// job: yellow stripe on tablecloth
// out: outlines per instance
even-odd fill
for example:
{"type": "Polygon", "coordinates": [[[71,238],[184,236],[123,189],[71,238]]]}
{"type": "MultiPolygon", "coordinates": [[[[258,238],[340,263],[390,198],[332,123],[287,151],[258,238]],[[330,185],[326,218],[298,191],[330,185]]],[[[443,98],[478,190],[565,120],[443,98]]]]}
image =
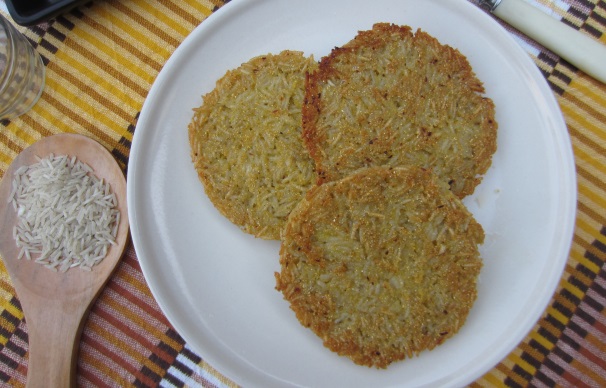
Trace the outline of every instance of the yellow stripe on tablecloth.
{"type": "Polygon", "coordinates": [[[161,2],[134,2],[112,1],[108,3],[113,7],[127,15],[134,21],[150,31],[153,34],[173,47],[177,47],[184,37],[188,35],[192,27],[179,22],[172,17],[174,14],[166,9],[160,10],[161,2]]]}
{"type": "Polygon", "coordinates": [[[125,74],[122,64],[113,62],[112,58],[103,58],[96,54],[97,48],[87,42],[76,42],[68,38],[65,43],[66,47],[57,54],[57,58],[66,69],[72,69],[78,72],[80,77],[106,93],[114,94],[116,100],[128,105],[133,105],[132,101],[135,97],[140,100],[145,98],[153,78],[143,74],[143,78],[140,73],[133,78],[130,74],[125,74]],[[107,60],[112,61],[109,65],[107,60]],[[86,47],[87,45],[91,50],[86,47]]]}
{"type": "MultiPolygon", "coordinates": [[[[592,227],[587,221],[580,217],[578,217],[577,220],[577,228],[579,228],[583,230],[583,231],[591,236],[596,240],[600,241],[601,243],[606,245],[606,236],[600,233],[600,231],[592,227]]],[[[599,267],[596,273],[600,271],[599,267]]]]}
{"type": "Polygon", "coordinates": [[[160,41],[172,48],[177,47],[180,42],[180,40],[171,36],[153,21],[148,18],[144,17],[137,13],[138,11],[127,7],[125,2],[119,1],[108,1],[107,4],[114,8],[111,12],[115,12],[117,11],[127,17],[131,22],[137,25],[137,29],[141,30],[144,34],[155,37],[160,41]]]}
{"type": "MultiPolygon", "coordinates": [[[[200,21],[196,14],[192,12],[195,9],[205,17],[208,17],[212,12],[212,5],[209,9],[208,5],[203,5],[200,1],[196,0],[188,0],[190,1],[170,2],[165,2],[161,4],[167,8],[176,15],[180,17],[183,21],[192,25],[196,26],[200,21]]],[[[191,32],[191,29],[188,31],[191,32]]]]}
{"type": "Polygon", "coordinates": [[[114,61],[114,55],[117,54],[124,56],[124,61],[119,61],[124,67],[137,73],[141,72],[154,75],[158,73],[162,67],[167,57],[159,55],[145,47],[139,48],[135,41],[128,37],[124,39],[125,33],[117,28],[112,22],[92,13],[91,17],[84,16],[80,19],[84,22],[79,25],[81,34],[87,33],[89,37],[83,37],[93,48],[96,51],[102,47],[110,46],[103,52],[114,61]],[[137,67],[129,68],[126,62],[129,62],[137,67]],[[103,42],[101,47],[97,42],[103,42]]]}
{"type": "Polygon", "coordinates": [[[23,312],[18,308],[13,305],[10,301],[13,297],[13,290],[11,293],[12,287],[9,283],[3,280],[0,289],[1,290],[0,297],[0,311],[6,311],[13,316],[19,320],[23,319],[23,312]]]}
{"type": "MultiPolygon", "coordinates": [[[[153,81],[158,70],[152,68],[140,59],[135,57],[125,49],[114,46],[112,41],[103,38],[98,31],[85,25],[80,24],[81,28],[75,28],[69,39],[74,35],[77,37],[80,47],[85,49],[92,57],[86,56],[85,58],[99,67],[106,71],[110,68],[121,72],[122,76],[143,87],[147,90],[153,81]]],[[[118,100],[122,101],[127,96],[118,95],[118,100]]],[[[107,84],[100,85],[106,87],[107,84]]],[[[70,62],[66,65],[72,65],[70,62]]]]}
{"type": "MultiPolygon", "coordinates": [[[[571,90],[565,94],[564,98],[571,96],[575,96],[579,101],[583,101],[584,106],[589,107],[597,111],[605,109],[603,107],[606,102],[606,85],[596,85],[596,81],[587,76],[582,77],[580,76],[574,78],[571,82],[571,90]]],[[[602,115],[606,115],[606,113],[602,113],[602,115]]]]}
{"type": "MultiPolygon", "coordinates": [[[[58,82],[58,80],[52,80],[57,85],[53,85],[53,89],[56,93],[56,98],[63,101],[67,107],[79,112],[79,119],[90,123],[85,127],[94,127],[112,137],[117,142],[126,130],[123,124],[127,120],[118,117],[112,111],[103,111],[103,105],[96,101],[87,98],[78,93],[78,88],[69,88],[70,84],[58,82]],[[116,136],[111,136],[112,132],[116,136]]],[[[70,131],[74,131],[73,127],[70,131]]]]}
{"type": "Polygon", "coordinates": [[[3,177],[3,172],[7,170],[9,165],[13,161],[17,154],[18,153],[14,152],[11,148],[5,146],[4,142],[3,140],[1,145],[0,143],[0,167],[2,171],[2,175],[3,177]]]}
{"type": "MultiPolygon", "coordinates": [[[[600,209],[606,209],[606,198],[604,198],[605,190],[603,190],[599,187],[595,186],[594,182],[590,181],[580,173],[577,173],[577,179],[578,183],[577,188],[578,207],[577,212],[582,212],[586,207],[589,209],[587,213],[595,213],[595,217],[592,217],[595,221],[598,224],[604,225],[604,213],[600,213],[600,209]]],[[[577,170],[585,172],[584,168],[578,166],[577,170]]],[[[596,177],[591,175],[587,176],[592,179],[596,177]]],[[[596,229],[601,226],[595,224],[596,229]]]]}
{"type": "Polygon", "coordinates": [[[514,349],[510,355],[503,360],[495,368],[504,374],[508,378],[512,380],[516,383],[522,386],[525,382],[525,379],[521,376],[513,371],[515,365],[515,361],[511,358],[515,355],[515,353],[520,351],[518,349],[514,349]]]}
{"type": "Polygon", "coordinates": [[[495,368],[493,369],[474,382],[469,385],[470,388],[487,387],[506,387],[503,381],[505,380],[506,376],[502,372],[495,368]]]}
{"type": "MultiPolygon", "coordinates": [[[[578,252],[571,252],[572,258],[592,272],[596,274],[600,272],[600,267],[588,259],[578,252]]],[[[574,295],[580,299],[584,298],[584,292],[566,281],[563,286],[565,288],[574,295]]]]}
{"type": "MultiPolygon", "coordinates": [[[[1,298],[0,299],[0,308],[2,311],[6,311],[16,318],[20,320],[23,319],[23,312],[12,304],[9,299],[3,297],[1,298]]],[[[12,300],[12,295],[11,298],[12,300]]]]}
{"type": "Polygon", "coordinates": [[[114,299],[106,298],[104,303],[120,315],[127,317],[133,323],[149,333],[160,341],[161,341],[175,349],[179,349],[182,345],[178,343],[173,339],[167,336],[165,332],[150,323],[130,310],[128,306],[123,305],[114,299]]]}
{"type": "Polygon", "coordinates": [[[95,28],[96,25],[102,23],[103,26],[107,25],[103,32],[107,39],[114,39],[117,37],[128,36],[125,40],[129,42],[144,55],[147,55],[150,60],[154,62],[154,70],[158,65],[158,72],[166,60],[170,56],[172,49],[149,34],[144,33],[142,30],[137,28],[127,16],[121,13],[114,12],[110,12],[108,7],[96,7],[96,13],[83,17],[83,21],[87,23],[91,28],[95,28]]]}
{"type": "Polygon", "coordinates": [[[591,174],[599,178],[599,181],[603,182],[602,178],[606,175],[606,160],[599,155],[597,157],[589,153],[582,145],[573,144],[573,148],[577,163],[580,167],[584,167],[589,169],[591,174]]]}
{"type": "Polygon", "coordinates": [[[555,347],[555,344],[554,344],[543,336],[539,334],[536,330],[534,330],[529,334],[529,338],[530,338],[535,341],[547,350],[550,351],[555,347]]]}
{"type": "MultiPolygon", "coordinates": [[[[578,287],[567,281],[563,281],[559,283],[561,284],[560,285],[569,292],[576,297],[582,300],[584,295],[585,297],[585,293],[580,289],[578,287]]],[[[569,308],[574,311],[574,306],[567,306],[565,307],[569,308]]],[[[582,261],[586,261],[588,260],[584,260],[582,261]]]]}
{"type": "Polygon", "coordinates": [[[155,364],[148,361],[149,353],[147,354],[142,353],[142,348],[146,348],[146,345],[137,346],[137,344],[134,345],[126,341],[117,340],[114,336],[115,332],[111,332],[97,322],[88,322],[89,327],[86,333],[99,342],[107,342],[110,346],[113,353],[117,348],[119,351],[118,358],[119,356],[118,362],[127,362],[132,365],[144,364],[148,367],[155,373],[161,376],[164,373],[155,364]]]}
{"type": "Polygon", "coordinates": [[[93,105],[96,110],[97,114],[101,113],[106,114],[113,120],[130,122],[133,118],[132,108],[123,105],[112,100],[106,93],[102,93],[92,84],[85,82],[74,74],[62,68],[53,68],[57,81],[62,85],[67,85],[72,94],[80,96],[85,96],[87,100],[93,105]]]}
{"type": "Polygon", "coordinates": [[[598,116],[594,111],[593,115],[588,110],[583,110],[578,106],[572,106],[570,100],[561,100],[560,105],[565,116],[569,132],[575,147],[586,149],[588,148],[598,153],[603,152],[605,149],[604,145],[606,141],[606,135],[601,128],[601,120],[606,120],[606,116],[598,116]]]}
{"type": "Polygon", "coordinates": [[[547,313],[553,317],[565,326],[569,323],[569,318],[564,315],[559,311],[552,306],[550,305],[547,309],[547,313]]]}
{"type": "MultiPolygon", "coordinates": [[[[534,375],[536,372],[536,368],[535,368],[526,361],[520,357],[522,356],[516,352],[512,352],[514,353],[511,353],[509,358],[518,366],[531,375],[534,375]]],[[[522,351],[521,349],[520,352],[522,351]]]]}

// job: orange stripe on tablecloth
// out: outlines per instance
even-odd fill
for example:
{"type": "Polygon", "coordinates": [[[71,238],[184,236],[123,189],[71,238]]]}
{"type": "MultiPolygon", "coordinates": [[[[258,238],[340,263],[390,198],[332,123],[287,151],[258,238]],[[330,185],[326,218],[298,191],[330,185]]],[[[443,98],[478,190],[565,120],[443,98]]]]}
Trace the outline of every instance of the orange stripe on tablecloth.
{"type": "MultiPolygon", "coordinates": [[[[585,257],[585,253],[592,253],[598,249],[593,246],[592,250],[586,249],[583,254],[576,252],[571,252],[571,257],[577,261],[577,263],[588,269],[591,273],[597,273],[599,267],[594,263],[590,260],[585,257]]],[[[588,287],[591,285],[592,279],[575,268],[569,273],[575,276],[576,279],[588,287]]],[[[588,246],[592,246],[590,243],[588,246]]]]}
{"type": "Polygon", "coordinates": [[[174,348],[178,348],[179,344],[176,343],[169,337],[165,333],[159,326],[164,327],[164,325],[153,315],[149,313],[152,309],[147,309],[146,311],[145,317],[138,315],[134,313],[131,306],[124,305],[118,301],[110,298],[104,298],[103,305],[114,310],[114,312],[121,316],[127,317],[129,321],[136,325],[140,328],[147,331],[156,338],[174,348]]]}
{"type": "Polygon", "coordinates": [[[159,62],[130,43],[131,41],[123,38],[122,35],[118,34],[96,20],[85,15],[80,19],[92,28],[96,32],[108,38],[108,40],[118,45],[123,50],[141,61],[152,68],[156,73],[160,71],[163,65],[164,64],[159,62]]]}
{"type": "MultiPolygon", "coordinates": [[[[68,56],[61,57],[67,66],[77,69],[84,75],[93,74],[87,69],[91,64],[103,71],[108,73],[114,78],[120,80],[122,84],[127,86],[144,98],[145,94],[140,94],[140,90],[148,90],[158,72],[126,51],[115,47],[114,42],[104,38],[95,30],[83,25],[79,28],[74,29],[66,43],[75,48],[76,43],[72,43],[78,41],[77,45],[78,49],[72,52],[64,51],[68,56]]],[[[107,82],[102,76],[94,79],[102,89],[115,93],[118,99],[126,103],[137,98],[131,98],[131,93],[126,92],[121,88],[116,88],[112,82],[107,82]]]]}
{"type": "MultiPolygon", "coordinates": [[[[180,7],[178,3],[174,2],[166,2],[162,4],[173,13],[186,22],[193,26],[197,26],[200,22],[200,19],[193,15],[190,10],[185,10],[184,8],[180,7]]],[[[207,10],[205,17],[206,16],[210,15],[213,11],[207,10]]],[[[185,4],[191,7],[195,3],[191,3],[189,4],[185,4]]]]}
{"type": "MultiPolygon", "coordinates": [[[[569,317],[564,314],[551,304],[547,309],[547,313],[552,317],[558,321],[563,325],[565,326],[568,324],[569,318],[569,317]]],[[[559,330],[557,331],[561,333],[559,330]]]]}
{"type": "Polygon", "coordinates": [[[91,318],[85,330],[87,337],[99,341],[104,341],[112,346],[111,347],[120,350],[121,357],[127,357],[130,362],[141,362],[141,360],[148,356],[147,349],[153,348],[156,344],[156,340],[151,336],[145,336],[139,331],[129,326],[127,322],[115,318],[111,311],[106,311],[103,307],[95,310],[94,314],[91,314],[91,318]],[[118,339],[128,337],[131,341],[125,342],[118,339]]]}
{"type": "Polygon", "coordinates": [[[117,374],[122,375],[129,374],[133,376],[137,373],[138,369],[135,360],[129,353],[135,353],[126,348],[124,341],[115,341],[110,342],[106,340],[112,334],[95,323],[89,323],[90,329],[82,333],[82,342],[84,343],[96,352],[102,355],[113,364],[117,365],[122,370],[117,374]]]}
{"type": "MultiPolygon", "coordinates": [[[[95,309],[95,318],[99,318],[106,323],[104,326],[110,326],[126,334],[134,339],[138,343],[145,347],[156,346],[159,340],[157,337],[156,332],[165,332],[169,329],[162,324],[158,330],[152,331],[138,325],[134,325],[131,319],[126,316],[116,317],[115,310],[108,308],[104,302],[95,309]]],[[[112,297],[119,298],[115,293],[112,297]]],[[[131,314],[135,314],[137,312],[132,310],[131,314]]],[[[111,336],[107,338],[111,339],[111,336]]]]}
{"type": "MultiPolygon", "coordinates": [[[[108,382],[106,378],[102,379],[101,373],[84,368],[80,368],[78,372],[77,379],[77,386],[86,386],[84,385],[92,386],[96,388],[112,388],[119,385],[114,381],[108,382]]],[[[124,384],[120,385],[123,386],[127,386],[130,384],[124,384]]]]}
{"type": "Polygon", "coordinates": [[[589,77],[577,77],[572,80],[571,85],[564,98],[572,97],[571,102],[583,110],[588,110],[592,112],[597,112],[597,115],[606,116],[606,114],[603,110],[602,104],[606,101],[606,86],[589,77]]]}
{"type": "Polygon", "coordinates": [[[505,366],[502,362],[496,366],[496,369],[503,373],[506,376],[512,380],[516,383],[522,386],[526,385],[528,383],[527,382],[524,378],[517,374],[511,369],[510,368],[505,366]]]}
{"type": "Polygon", "coordinates": [[[552,302],[555,301],[559,303],[563,308],[567,309],[570,313],[574,312],[576,308],[576,304],[572,301],[560,293],[555,293],[552,299],[552,302]]]}
{"type": "Polygon", "coordinates": [[[598,384],[587,376],[590,376],[584,371],[588,370],[582,364],[573,359],[573,361],[569,364],[570,368],[565,368],[565,372],[561,375],[575,387],[598,387],[602,386],[598,384]]]}
{"type": "MultiPolygon", "coordinates": [[[[64,45],[73,51],[73,55],[78,53],[79,57],[71,56],[63,58],[67,64],[73,67],[83,74],[87,74],[87,69],[82,66],[84,62],[89,62],[101,71],[95,73],[99,81],[107,78],[116,80],[120,84],[127,88],[135,94],[142,98],[146,97],[150,85],[141,85],[140,82],[136,82],[131,78],[122,73],[120,67],[113,67],[104,62],[94,53],[78,42],[69,38],[65,40],[64,45]]],[[[140,81],[151,82],[152,79],[142,80],[140,81]]],[[[112,86],[115,83],[111,82],[112,86]]]]}
{"type": "MultiPolygon", "coordinates": [[[[132,312],[131,314],[137,313],[141,316],[146,318],[146,322],[154,327],[154,329],[163,333],[172,328],[165,318],[161,311],[153,309],[153,311],[149,305],[143,305],[143,307],[131,302],[132,298],[123,293],[117,292],[114,286],[108,293],[109,297],[118,301],[122,305],[128,307],[132,312]]],[[[179,351],[181,348],[181,344],[172,341],[167,343],[179,351]]],[[[155,333],[145,329],[143,332],[151,337],[149,338],[157,339],[157,335],[155,333]]]]}
{"type": "Polygon", "coordinates": [[[146,2],[128,2],[130,3],[125,3],[130,9],[140,15],[147,16],[165,32],[180,42],[183,38],[189,34],[195,25],[187,24],[180,20],[177,15],[171,12],[169,8],[166,7],[167,2],[157,2],[153,4],[146,2]]]}
{"type": "MultiPolygon", "coordinates": [[[[115,277],[115,283],[131,293],[144,303],[149,304],[160,315],[161,311],[148,286],[143,275],[140,265],[136,258],[134,249],[132,247],[127,250],[126,254],[123,258],[119,271],[120,276],[115,277]]],[[[164,323],[168,324],[168,320],[164,319],[164,323]]]]}
{"type": "MultiPolygon", "coordinates": [[[[580,229],[587,234],[603,244],[606,245],[606,236],[605,236],[589,224],[586,220],[581,217],[577,217],[576,224],[577,229],[580,229]]],[[[599,257],[600,255],[596,252],[600,252],[599,248],[595,247],[596,253],[599,257]]]]}
{"type": "Polygon", "coordinates": [[[10,156],[5,153],[0,151],[0,177],[4,175],[4,172],[9,168],[10,164],[14,158],[12,151],[10,156]]]}
{"type": "MultiPolygon", "coordinates": [[[[516,354],[516,352],[512,352],[508,357],[510,360],[514,362],[515,366],[516,366],[522,369],[523,371],[532,376],[537,372],[536,368],[527,361],[523,359],[520,355],[516,354]]],[[[520,347],[517,348],[520,349],[520,347]]]]}
{"type": "Polygon", "coordinates": [[[22,148],[19,144],[18,146],[15,142],[14,143],[11,137],[7,136],[7,131],[0,131],[0,140],[4,146],[14,153],[14,154],[18,154],[22,148]]]}
{"type": "MultiPolygon", "coordinates": [[[[588,322],[577,315],[572,318],[573,322],[586,332],[589,333],[585,336],[585,340],[592,344],[602,352],[602,354],[606,353],[606,349],[604,347],[604,343],[606,343],[606,325],[598,320],[592,323],[588,322]]],[[[605,354],[602,361],[606,362],[606,356],[605,354]]]]}
{"type": "MultiPolygon", "coordinates": [[[[578,96],[583,90],[575,90],[576,87],[583,88],[582,82],[578,82],[578,86],[575,82],[575,88],[570,88],[565,95],[558,99],[563,113],[567,120],[573,119],[576,124],[587,130],[598,128],[606,121],[606,114],[600,111],[600,101],[606,101],[603,97],[599,98],[596,94],[594,101],[586,96],[578,96]]],[[[604,139],[606,136],[596,131],[593,131],[595,135],[604,139]]]]}
{"type": "MultiPolygon", "coordinates": [[[[63,68],[57,66],[53,68],[53,72],[64,81],[68,82],[70,84],[81,93],[85,95],[97,104],[103,107],[123,120],[129,122],[133,119],[133,115],[132,111],[125,110],[123,106],[116,104],[97,90],[93,83],[88,84],[84,82],[80,78],[75,76],[74,73],[70,72],[63,68]]],[[[91,106],[88,111],[93,109],[91,106]]]]}
{"type": "MultiPolygon", "coordinates": [[[[27,144],[26,146],[33,143],[33,142],[41,137],[51,136],[53,132],[47,128],[39,126],[36,121],[31,114],[27,114],[19,117],[18,120],[21,123],[25,124],[26,128],[23,128],[23,125],[19,125],[22,131],[29,131],[20,135],[27,144]]],[[[33,107],[31,112],[36,112],[36,108],[40,101],[44,99],[46,93],[43,92],[38,103],[33,107]]]]}
{"type": "MultiPolygon", "coordinates": [[[[124,265],[121,269],[120,276],[117,276],[114,280],[115,284],[133,295],[143,303],[148,305],[154,309],[157,313],[157,315],[162,315],[161,311],[149,289],[143,279],[141,272],[137,273],[135,268],[129,265],[124,265]]],[[[168,325],[168,321],[164,319],[164,323],[168,325]]]]}
{"type": "Polygon", "coordinates": [[[495,368],[484,375],[479,379],[475,382],[469,385],[472,388],[477,388],[489,386],[494,387],[506,387],[505,383],[501,380],[504,380],[504,377],[498,376],[501,375],[500,371],[496,368],[495,368]]]}
{"type": "MultiPolygon", "coordinates": [[[[553,349],[555,345],[550,341],[539,333],[537,330],[533,330],[529,335],[529,339],[530,338],[535,341],[544,348],[549,351],[553,349]]],[[[542,324],[541,320],[539,323],[542,324]]]]}
{"type": "Polygon", "coordinates": [[[602,208],[604,208],[605,202],[600,199],[606,194],[606,188],[599,176],[592,171],[591,172],[582,165],[577,163],[576,171],[577,173],[577,187],[581,196],[580,198],[582,201],[584,195],[586,197],[586,201],[588,200],[592,202],[592,205],[602,208]]]}
{"type": "Polygon", "coordinates": [[[79,132],[80,133],[91,134],[100,140],[101,143],[108,144],[115,142],[115,140],[109,137],[106,132],[99,129],[97,124],[84,118],[84,116],[75,112],[72,108],[66,105],[61,101],[53,96],[47,95],[42,104],[38,107],[37,112],[43,118],[48,121],[49,125],[53,126],[57,131],[56,133],[64,132],[69,133],[79,132]],[[70,121],[73,125],[67,125],[70,121]],[[66,117],[69,121],[65,121],[66,117]]]}
{"type": "Polygon", "coordinates": [[[582,346],[579,349],[575,350],[579,355],[579,357],[574,357],[577,362],[583,364],[584,366],[578,368],[581,369],[585,368],[590,370],[584,372],[587,374],[602,387],[606,387],[606,379],[602,376],[606,371],[606,361],[604,358],[606,354],[598,349],[585,339],[575,335],[576,333],[573,334],[572,329],[566,333],[574,340],[582,346]]]}
{"type": "MultiPolygon", "coordinates": [[[[573,240],[573,241],[573,242],[584,250],[582,253],[584,255],[588,253],[596,257],[601,261],[606,261],[606,253],[601,250],[596,246],[595,242],[599,240],[595,237],[596,233],[600,234],[600,231],[595,229],[602,229],[603,225],[594,225],[594,228],[590,228],[590,233],[586,233],[584,229],[577,226],[573,240]]],[[[596,273],[598,270],[596,269],[592,272],[596,273]]],[[[586,223],[589,221],[583,221],[586,223]]],[[[578,219],[577,222],[578,225],[578,219]]]]}
{"type": "Polygon", "coordinates": [[[107,288],[109,299],[120,299],[120,306],[126,306],[130,309],[136,308],[140,312],[148,317],[147,322],[152,323],[155,329],[164,332],[171,326],[168,321],[155,302],[152,304],[140,299],[135,295],[129,292],[124,288],[122,288],[116,281],[107,288]]]}
{"type": "MultiPolygon", "coordinates": [[[[141,299],[139,296],[132,293],[126,288],[122,286],[123,282],[113,282],[108,288],[125,299],[128,303],[138,307],[140,309],[156,319],[164,326],[167,327],[169,326],[169,322],[164,316],[161,311],[157,306],[156,302],[145,298],[145,300],[141,299]]],[[[124,276],[124,280],[130,280],[128,276],[124,276]]],[[[148,296],[143,294],[140,296],[148,296]]]]}
{"type": "MultiPolygon", "coordinates": [[[[584,296],[584,291],[579,288],[575,285],[570,282],[570,280],[564,280],[560,282],[561,287],[572,295],[580,301],[584,296]]],[[[573,304],[573,309],[570,311],[574,311],[575,308],[576,310],[576,304],[573,304]]]]}
{"type": "MultiPolygon", "coordinates": [[[[587,169],[588,173],[599,177],[603,175],[602,171],[606,171],[606,165],[604,160],[600,157],[596,157],[593,153],[591,154],[581,147],[574,143],[573,146],[576,162],[577,168],[587,169]],[[588,171],[591,169],[593,171],[588,171]]],[[[604,201],[599,201],[601,207],[606,207],[604,204],[604,201]]],[[[597,187],[603,187],[603,185],[597,185],[597,187]]],[[[583,186],[580,184],[579,188],[583,186]]]]}
{"type": "MultiPolygon", "coordinates": [[[[2,268],[2,270],[5,275],[6,276],[0,276],[0,291],[2,296],[8,299],[12,298],[15,292],[14,287],[7,272],[5,268],[2,268]]],[[[4,265],[2,261],[0,261],[0,265],[4,265]]]]}
{"type": "Polygon", "coordinates": [[[596,222],[602,225],[606,225],[606,216],[604,216],[597,211],[595,207],[592,207],[588,205],[581,199],[580,198],[577,202],[577,208],[578,212],[581,212],[585,214],[590,218],[596,222]]]}
{"type": "Polygon", "coordinates": [[[46,132],[44,128],[36,128],[37,130],[34,135],[29,131],[20,128],[19,122],[22,122],[32,127],[32,120],[27,114],[14,120],[0,132],[0,141],[3,148],[11,151],[11,155],[6,155],[10,159],[7,164],[8,165],[16,155],[29,145],[33,143],[36,139],[40,137],[39,134],[46,132]]]}
{"type": "MultiPolygon", "coordinates": [[[[109,357],[104,354],[104,345],[99,343],[93,343],[93,346],[89,345],[88,340],[81,343],[80,364],[81,377],[93,380],[97,380],[97,386],[99,378],[107,387],[122,386],[127,386],[132,384],[131,380],[120,376],[130,376],[133,381],[136,377],[129,373],[116,373],[120,371],[125,372],[123,366],[116,363],[109,357]],[[119,384],[121,380],[124,384],[119,384]],[[92,378],[95,375],[96,379],[92,378]]],[[[140,380],[148,386],[155,386],[154,380],[141,375],[140,380]]]]}
{"type": "Polygon", "coordinates": [[[131,19],[123,15],[118,14],[109,11],[107,7],[96,7],[97,13],[92,15],[92,18],[104,18],[109,19],[113,29],[120,30],[116,33],[121,36],[128,35],[128,41],[136,41],[144,51],[143,55],[147,55],[155,63],[150,67],[155,68],[156,63],[162,65],[169,57],[174,48],[153,38],[153,36],[140,29],[133,23],[131,19]]]}
{"type": "Polygon", "coordinates": [[[561,330],[556,327],[546,319],[542,319],[539,323],[540,327],[550,334],[552,336],[556,338],[560,338],[561,334],[561,330]]]}
{"type": "Polygon", "coordinates": [[[127,7],[123,2],[119,1],[113,1],[107,3],[122,13],[127,16],[136,23],[147,30],[152,34],[161,40],[167,43],[171,46],[175,48],[180,44],[180,41],[172,37],[168,34],[160,27],[154,24],[149,20],[144,18],[137,12],[127,7]]]}
{"type": "MultiPolygon", "coordinates": [[[[178,351],[174,350],[174,354],[169,354],[157,346],[157,341],[152,338],[146,338],[141,333],[131,329],[123,322],[115,320],[111,315],[102,314],[98,310],[94,322],[91,323],[90,330],[86,330],[87,342],[104,344],[106,355],[121,364],[130,366],[129,371],[137,371],[131,373],[136,374],[144,366],[159,376],[165,375],[165,370],[149,359],[152,354],[157,357],[168,365],[172,364],[178,351]],[[117,341],[116,338],[122,338],[121,334],[126,335],[131,341],[117,341]],[[116,328],[120,332],[116,337],[116,328]]],[[[98,347],[93,344],[93,347],[98,347]]]]}

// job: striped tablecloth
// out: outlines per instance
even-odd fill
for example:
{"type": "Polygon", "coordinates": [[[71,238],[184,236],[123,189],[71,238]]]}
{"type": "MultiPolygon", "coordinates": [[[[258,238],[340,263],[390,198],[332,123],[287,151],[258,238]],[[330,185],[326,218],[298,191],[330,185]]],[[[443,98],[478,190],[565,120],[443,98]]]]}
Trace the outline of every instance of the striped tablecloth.
{"type": "MultiPolygon", "coordinates": [[[[75,132],[85,134],[97,140],[110,150],[123,168],[127,168],[130,148],[140,110],[153,81],[173,51],[194,28],[224,4],[220,0],[99,0],[78,8],[48,23],[27,29],[20,27],[43,57],[47,72],[47,85],[42,98],[31,112],[13,121],[0,123],[0,173],[4,172],[18,153],[37,139],[60,132],[75,132]]],[[[606,86],[589,78],[555,55],[514,31],[510,30],[540,68],[559,101],[572,139],[576,161],[578,185],[578,214],[572,249],[559,286],[540,321],[516,349],[473,385],[478,386],[606,386],[606,165],[606,86]]],[[[193,351],[168,322],[150,292],[140,268],[136,253],[130,244],[118,269],[92,308],[81,338],[77,375],[78,384],[84,386],[234,386],[233,382],[223,376],[193,351]]],[[[28,334],[20,304],[4,266],[0,261],[0,385],[21,386],[25,384],[28,365],[28,334]]],[[[606,43],[606,0],[526,0],[553,17],[606,43]]]]}

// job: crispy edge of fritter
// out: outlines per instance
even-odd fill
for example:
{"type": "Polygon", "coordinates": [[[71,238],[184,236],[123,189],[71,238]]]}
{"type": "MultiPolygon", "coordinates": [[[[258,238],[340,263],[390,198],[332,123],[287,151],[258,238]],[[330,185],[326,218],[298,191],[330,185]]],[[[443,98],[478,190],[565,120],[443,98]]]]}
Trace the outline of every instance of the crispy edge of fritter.
{"type": "MultiPolygon", "coordinates": [[[[411,27],[385,23],[376,23],[371,30],[360,31],[352,40],[341,47],[335,47],[330,54],[322,58],[315,72],[306,75],[306,91],[302,111],[302,122],[304,142],[316,166],[317,180],[318,185],[338,179],[343,177],[326,164],[326,158],[320,144],[327,141],[326,135],[318,129],[317,123],[323,108],[322,94],[319,85],[335,76],[340,76],[333,66],[340,56],[352,54],[361,48],[381,47],[390,41],[390,36],[398,36],[402,39],[410,39],[422,41],[429,45],[440,48],[446,52],[450,59],[449,66],[460,67],[466,74],[464,81],[471,90],[479,94],[486,93],[481,81],[477,78],[466,57],[456,49],[442,44],[435,38],[419,29],[414,34],[411,27]]],[[[463,188],[455,194],[460,198],[472,194],[476,186],[481,183],[482,175],[487,172],[492,163],[492,156],[497,150],[497,129],[498,125],[495,118],[495,103],[489,98],[485,97],[481,100],[484,105],[483,110],[490,112],[488,119],[482,122],[481,135],[476,138],[477,143],[473,145],[477,165],[477,169],[468,176],[463,188]]]]}
{"type": "MultiPolygon", "coordinates": [[[[312,188],[301,203],[294,209],[284,230],[283,241],[280,251],[281,273],[275,272],[276,288],[289,303],[297,318],[303,326],[311,329],[323,342],[324,346],[340,355],[348,357],[357,364],[371,367],[384,368],[394,362],[418,355],[421,351],[433,349],[458,332],[463,325],[477,297],[477,288],[476,283],[482,264],[477,245],[483,243],[484,237],[483,229],[454,194],[447,189],[444,183],[431,176],[431,172],[414,166],[392,167],[375,167],[365,168],[345,178],[312,188]],[[468,245],[473,246],[475,250],[470,271],[474,271],[472,283],[462,284],[449,277],[457,274],[448,273],[449,278],[443,280],[447,287],[455,287],[464,300],[460,301],[457,308],[449,311],[455,318],[454,325],[449,332],[437,338],[419,338],[407,348],[390,348],[386,349],[379,344],[363,343],[353,333],[362,328],[356,327],[341,338],[334,338],[330,334],[334,322],[327,322],[324,318],[333,312],[335,303],[330,293],[315,292],[300,282],[300,277],[293,273],[292,267],[296,266],[299,259],[290,251],[292,242],[298,254],[304,254],[309,265],[325,268],[327,264],[323,252],[312,242],[317,222],[310,213],[333,207],[334,192],[348,189],[348,185],[364,184],[364,179],[374,184],[376,180],[387,179],[395,174],[403,174],[397,179],[403,179],[408,186],[421,184],[432,193],[439,192],[446,196],[445,202],[453,202],[458,205],[446,211],[454,218],[450,222],[460,224],[468,222],[468,245]]],[[[343,272],[347,271],[347,262],[343,260],[343,272]]],[[[371,338],[373,333],[360,333],[367,334],[371,338]]]]}

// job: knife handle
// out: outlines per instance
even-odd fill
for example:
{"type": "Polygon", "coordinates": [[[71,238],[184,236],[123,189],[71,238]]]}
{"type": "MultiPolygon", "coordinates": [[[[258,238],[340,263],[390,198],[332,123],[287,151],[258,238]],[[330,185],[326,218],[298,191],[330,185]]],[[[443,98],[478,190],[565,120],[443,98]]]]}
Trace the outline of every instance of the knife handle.
{"type": "Polygon", "coordinates": [[[552,51],[589,75],[603,83],[606,83],[606,45],[568,26],[521,0],[501,0],[492,10],[495,15],[528,36],[552,51]]]}

